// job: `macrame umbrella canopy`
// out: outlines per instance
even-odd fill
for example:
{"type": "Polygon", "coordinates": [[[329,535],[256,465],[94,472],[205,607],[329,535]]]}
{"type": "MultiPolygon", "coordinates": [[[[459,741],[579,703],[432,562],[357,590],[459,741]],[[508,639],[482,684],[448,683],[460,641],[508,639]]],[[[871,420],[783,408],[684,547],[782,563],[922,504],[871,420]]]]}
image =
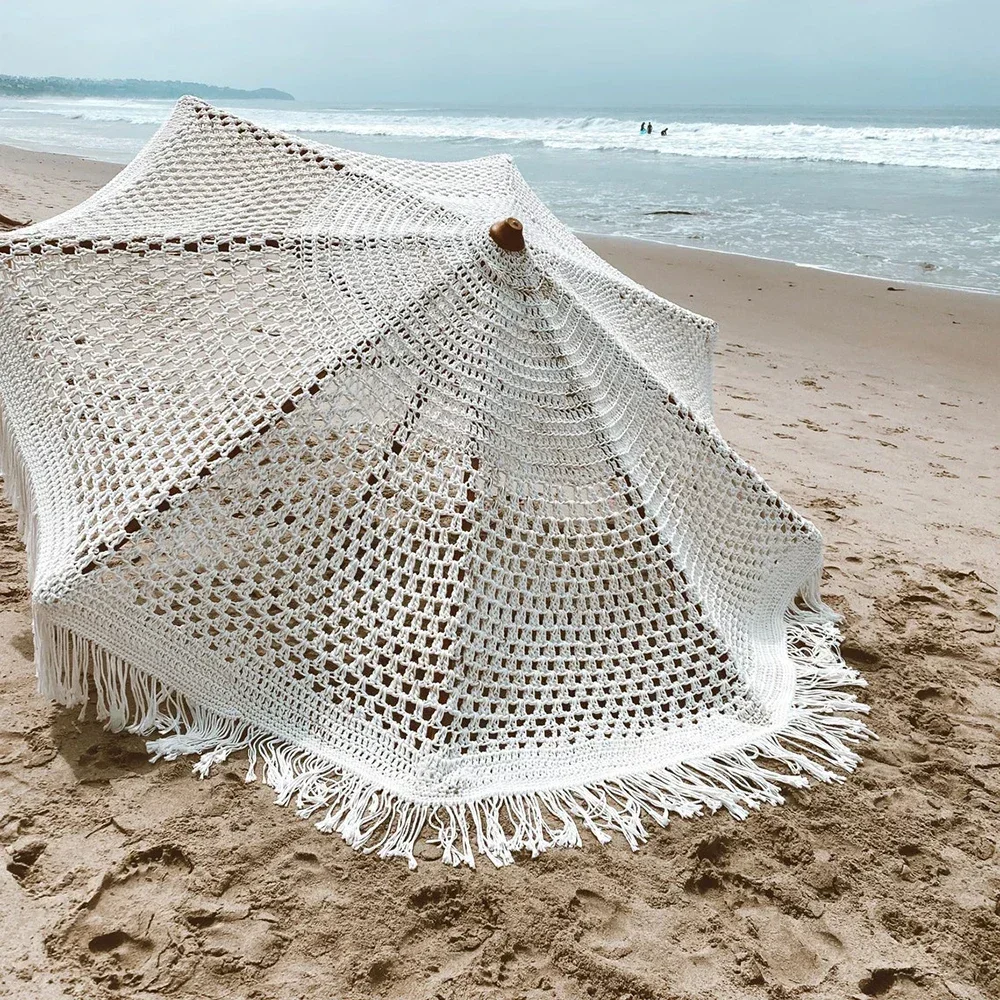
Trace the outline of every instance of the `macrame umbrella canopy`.
{"type": "Polygon", "coordinates": [[[859,760],[848,745],[866,734],[846,685],[861,683],[837,656],[834,617],[818,600],[822,540],[720,437],[710,410],[714,324],[646,291],[594,255],[537,200],[506,156],[443,164],[416,163],[309,145],[186,97],[135,160],[106,187],[71,212],[8,235],[0,246],[0,401],[3,471],[21,516],[30,562],[39,688],[66,706],[95,703],[110,727],[150,735],[154,755],[200,754],[200,772],[240,749],[280,796],[357,847],[411,860],[422,839],[451,864],[579,844],[581,826],[603,840],[616,829],[635,847],[648,822],[724,807],[739,816],[811,777],[827,780],[859,760]]]}

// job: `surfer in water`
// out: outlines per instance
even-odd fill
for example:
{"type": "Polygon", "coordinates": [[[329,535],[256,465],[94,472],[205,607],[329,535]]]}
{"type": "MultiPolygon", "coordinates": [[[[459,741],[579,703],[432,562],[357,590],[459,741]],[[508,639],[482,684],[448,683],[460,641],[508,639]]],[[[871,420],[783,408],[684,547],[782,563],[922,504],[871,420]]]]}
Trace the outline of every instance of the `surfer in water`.
{"type": "Polygon", "coordinates": [[[668,127],[665,127],[661,130],[660,135],[662,136],[666,136],[668,132],[668,127]]]}

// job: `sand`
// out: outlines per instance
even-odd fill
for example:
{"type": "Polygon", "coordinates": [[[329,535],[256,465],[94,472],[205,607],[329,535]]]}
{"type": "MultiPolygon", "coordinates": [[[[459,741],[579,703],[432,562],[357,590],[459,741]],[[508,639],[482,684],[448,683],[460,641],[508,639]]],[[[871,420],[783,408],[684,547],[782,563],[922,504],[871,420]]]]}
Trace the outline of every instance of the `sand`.
{"type": "MultiPolygon", "coordinates": [[[[716,408],[723,433],[784,495],[823,529],[829,550],[824,594],[846,617],[845,655],[870,681],[871,722],[882,739],[864,749],[865,763],[846,783],[804,790],[740,823],[724,815],[673,823],[634,855],[622,842],[551,854],[505,869],[451,870],[426,862],[417,870],[359,855],[273,804],[269,789],[244,784],[239,760],[198,782],[184,762],[149,765],[141,740],[113,734],[43,702],[35,692],[23,557],[9,508],[0,509],[0,840],[7,853],[0,872],[0,995],[28,998],[346,998],[592,1000],[671,998],[980,998],[1000,995],[1000,739],[1000,663],[995,634],[1000,569],[1000,448],[997,443],[1000,298],[857,278],[767,261],[594,237],[592,245],[620,268],[672,299],[720,319],[716,408]]],[[[0,149],[0,214],[36,218],[75,202],[116,169],[71,158],[0,149]]]]}

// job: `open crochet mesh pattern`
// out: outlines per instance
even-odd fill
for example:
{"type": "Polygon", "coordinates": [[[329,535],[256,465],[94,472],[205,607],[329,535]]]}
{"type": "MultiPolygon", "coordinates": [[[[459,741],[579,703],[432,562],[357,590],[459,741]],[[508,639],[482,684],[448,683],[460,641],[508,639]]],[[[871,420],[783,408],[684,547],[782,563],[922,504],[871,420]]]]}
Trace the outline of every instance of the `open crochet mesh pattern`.
{"type": "Polygon", "coordinates": [[[578,844],[581,825],[603,840],[616,829],[634,846],[645,837],[644,822],[724,807],[738,816],[812,777],[828,780],[859,760],[849,745],[867,734],[848,686],[862,683],[839,659],[834,616],[818,599],[822,539],[721,438],[710,411],[714,324],[648,292],[595,256],[539,202],[506,156],[443,164],[408,162],[306,144],[188,98],[119,177],[73,211],[6,236],[0,248],[0,401],[3,468],[28,547],[40,690],[65,705],[85,705],[95,690],[98,714],[113,728],[151,735],[154,755],[200,754],[200,772],[241,748],[279,795],[358,848],[409,858],[423,835],[453,864],[578,844]],[[527,249],[506,251],[488,236],[491,223],[511,215],[523,221],[527,249]]]}

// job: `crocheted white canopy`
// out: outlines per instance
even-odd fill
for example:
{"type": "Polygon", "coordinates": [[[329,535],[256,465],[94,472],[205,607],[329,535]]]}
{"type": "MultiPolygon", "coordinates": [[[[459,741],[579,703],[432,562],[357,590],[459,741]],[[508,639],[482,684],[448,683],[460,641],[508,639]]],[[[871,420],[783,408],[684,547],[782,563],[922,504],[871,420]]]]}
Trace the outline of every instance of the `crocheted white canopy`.
{"type": "Polygon", "coordinates": [[[822,539],[721,439],[710,410],[713,323],[647,292],[594,255],[538,201],[507,157],[428,165],[321,147],[260,128],[189,97],[119,177],[73,211],[6,236],[0,248],[0,405],[6,485],[22,515],[30,564],[40,690],[65,705],[95,704],[112,728],[152,735],[155,755],[201,754],[200,771],[242,748],[280,795],[358,848],[410,858],[422,834],[453,864],[578,843],[580,824],[602,839],[619,829],[634,847],[645,835],[643,821],[725,807],[738,816],[813,776],[827,781],[859,760],[848,745],[866,734],[854,696],[836,689],[861,682],[838,658],[834,617],[818,600],[822,539]]]}

